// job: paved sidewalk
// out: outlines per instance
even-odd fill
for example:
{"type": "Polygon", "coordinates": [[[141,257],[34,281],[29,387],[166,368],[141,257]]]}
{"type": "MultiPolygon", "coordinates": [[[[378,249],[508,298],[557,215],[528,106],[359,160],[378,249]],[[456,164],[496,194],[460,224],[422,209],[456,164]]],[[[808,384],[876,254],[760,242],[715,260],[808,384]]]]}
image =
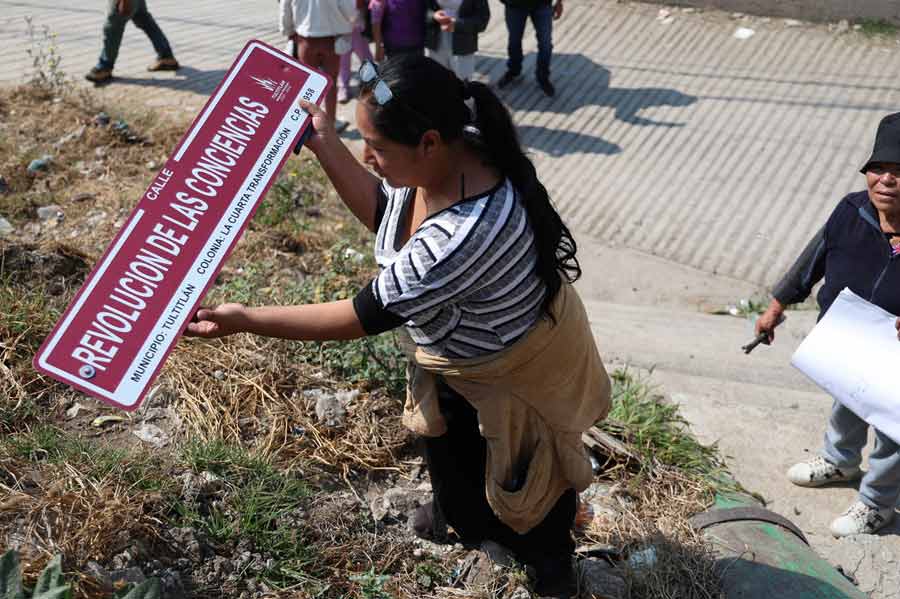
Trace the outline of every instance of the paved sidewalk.
{"type": "MultiPolygon", "coordinates": [[[[705,271],[756,283],[769,283],[784,269],[844,193],[863,185],[855,171],[868,153],[875,127],[882,114],[900,108],[900,64],[895,43],[873,43],[858,33],[834,34],[823,26],[786,27],[782,20],[730,19],[720,13],[673,12],[669,25],[656,18],[659,6],[609,1],[570,0],[555,33],[554,75],[559,97],[546,100],[529,77],[504,95],[559,207],[581,235],[643,251],[705,271]],[[754,28],[756,34],[744,41],[732,36],[737,26],[754,28]]],[[[150,43],[136,27],[128,26],[116,71],[120,83],[101,89],[101,94],[124,95],[194,113],[217,83],[244,41],[254,37],[280,45],[274,0],[215,1],[195,0],[186,15],[183,1],[153,0],[149,5],[185,67],[177,74],[150,75],[143,68],[153,58],[150,43]]],[[[28,68],[24,15],[57,33],[65,71],[78,77],[94,64],[99,51],[104,2],[87,7],[59,7],[44,0],[0,0],[0,81],[17,81],[28,68]]],[[[494,81],[502,74],[506,39],[501,6],[494,0],[492,25],[483,37],[478,72],[494,81]]],[[[525,63],[526,74],[532,70],[536,54],[530,52],[525,63]]]]}
{"type": "MultiPolygon", "coordinates": [[[[775,348],[760,348],[750,358],[738,353],[753,329],[747,321],[696,314],[698,305],[738,300],[775,281],[844,194],[865,185],[857,170],[869,154],[876,125],[885,113],[900,110],[900,64],[896,40],[872,40],[854,32],[839,34],[822,25],[789,27],[781,19],[732,19],[729,15],[672,10],[668,19],[657,19],[660,6],[602,0],[566,0],[566,15],[556,24],[553,71],[558,93],[555,99],[544,98],[531,77],[536,54],[529,26],[525,78],[504,94],[546,185],[580,240],[585,277],[581,284],[600,349],[608,363],[655,370],[652,380],[681,405],[701,440],[719,440],[737,478],[774,501],[771,507],[798,522],[824,556],[847,567],[875,599],[900,599],[896,560],[900,558],[899,524],[886,535],[834,541],[827,532],[827,523],[852,500],[853,488],[813,491],[791,487],[782,474],[793,460],[818,447],[830,400],[788,366],[788,357],[814,321],[812,313],[791,313],[775,348]],[[738,26],[755,30],[748,40],[733,37],[738,26]]],[[[256,38],[280,45],[275,0],[193,1],[187,15],[180,0],[150,0],[150,7],[185,68],[177,73],[149,74],[143,68],[154,58],[149,41],[133,26],[127,28],[116,72],[119,82],[96,90],[104,98],[128,98],[168,111],[196,114],[247,39],[256,38]]],[[[59,7],[47,0],[0,0],[0,82],[17,82],[28,69],[24,15],[56,32],[65,71],[78,78],[94,64],[99,52],[104,2],[92,2],[88,8],[59,7]]],[[[490,0],[495,17],[482,39],[477,76],[494,82],[504,70],[506,36],[499,2],[490,0]]],[[[340,108],[344,119],[352,113],[352,105],[340,108]]]]}

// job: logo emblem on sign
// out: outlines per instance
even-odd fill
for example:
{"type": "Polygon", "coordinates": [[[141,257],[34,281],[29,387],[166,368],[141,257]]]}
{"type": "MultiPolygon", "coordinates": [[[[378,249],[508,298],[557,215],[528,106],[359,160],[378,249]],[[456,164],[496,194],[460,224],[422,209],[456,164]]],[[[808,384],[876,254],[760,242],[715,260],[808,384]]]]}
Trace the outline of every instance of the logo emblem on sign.
{"type": "Polygon", "coordinates": [[[263,79],[253,76],[255,77],[251,77],[254,81],[264,89],[271,92],[274,92],[277,86],[277,82],[271,79],[263,79]]]}

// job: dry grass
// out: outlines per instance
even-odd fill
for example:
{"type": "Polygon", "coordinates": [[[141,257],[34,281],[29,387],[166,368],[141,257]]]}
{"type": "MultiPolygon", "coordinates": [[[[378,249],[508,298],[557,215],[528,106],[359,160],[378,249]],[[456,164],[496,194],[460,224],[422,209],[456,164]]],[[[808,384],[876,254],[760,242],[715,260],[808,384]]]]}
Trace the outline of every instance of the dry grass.
{"type": "MultiPolygon", "coordinates": [[[[130,421],[101,431],[64,413],[75,401],[92,404],[92,415],[114,413],[33,371],[30,359],[188,124],[161,120],[151,113],[100,106],[89,97],[74,93],[57,98],[25,88],[0,93],[0,171],[12,190],[0,196],[0,213],[12,221],[17,231],[0,245],[0,541],[21,545],[30,581],[54,552],[63,552],[67,574],[79,577],[76,597],[107,597],[82,573],[89,559],[105,565],[137,539],[148,551],[141,564],[157,559],[172,565],[172,526],[190,526],[206,534],[210,556],[232,558],[247,549],[275,562],[266,575],[248,571],[235,580],[198,581],[192,596],[237,596],[247,588],[246,579],[258,575],[271,583],[268,597],[507,597],[526,582],[520,570],[496,571],[484,585],[469,586],[458,571],[468,552],[457,549],[435,556],[412,557],[416,546],[403,526],[372,522],[362,496],[367,485],[399,485],[410,477],[413,436],[400,425],[402,362],[391,336],[353,343],[306,344],[242,336],[217,341],[183,340],[172,353],[143,410],[168,409],[172,444],[154,456],[135,451],[130,421]],[[359,389],[341,426],[327,426],[317,417],[307,389],[342,390],[359,389]],[[226,478],[222,489],[201,500],[187,499],[174,480],[187,472],[199,475],[211,469],[226,478]],[[93,120],[99,110],[128,123],[132,139],[93,120]],[[25,171],[28,161],[49,153],[55,157],[48,172],[34,177],[25,171]],[[38,222],[35,209],[51,203],[62,207],[63,221],[38,222]],[[54,146],[61,138],[83,128],[80,138],[54,146]],[[241,545],[252,535],[258,547],[241,545]],[[56,426],[48,435],[40,423],[56,426]]],[[[374,274],[367,232],[349,218],[309,156],[292,159],[234,251],[206,301],[289,304],[349,297],[374,274]]],[[[609,543],[627,551],[653,544],[660,556],[656,569],[628,574],[636,597],[718,598],[711,560],[703,542],[687,527],[686,518],[704,508],[710,496],[708,455],[670,431],[653,430],[637,417],[653,404],[646,387],[621,377],[616,383],[632,409],[621,412],[621,426],[607,429],[630,447],[637,459],[608,465],[606,476],[616,478],[627,500],[617,519],[594,523],[580,540],[609,543]]],[[[189,566],[198,575],[207,573],[208,557],[189,566]]]]}

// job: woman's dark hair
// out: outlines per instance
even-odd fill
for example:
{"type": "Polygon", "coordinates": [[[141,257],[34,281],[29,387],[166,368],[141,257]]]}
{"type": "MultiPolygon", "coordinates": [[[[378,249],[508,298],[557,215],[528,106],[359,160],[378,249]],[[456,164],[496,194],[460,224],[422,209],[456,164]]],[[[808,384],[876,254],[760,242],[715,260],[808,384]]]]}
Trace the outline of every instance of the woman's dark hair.
{"type": "Polygon", "coordinates": [[[515,126],[507,109],[489,87],[481,83],[460,81],[454,73],[429,58],[413,55],[401,55],[388,60],[379,67],[380,79],[390,87],[393,99],[380,106],[372,93],[373,82],[363,87],[362,100],[367,102],[371,110],[373,124],[381,134],[395,142],[414,147],[419,144],[424,133],[432,129],[438,131],[445,142],[449,143],[461,138],[512,183],[524,203],[535,238],[537,253],[537,272],[549,291],[541,308],[551,319],[550,306],[561,287],[563,278],[571,284],[581,276],[581,269],[576,256],[577,244],[552,203],[546,188],[539,180],[534,166],[522,149],[515,126]],[[474,101],[475,119],[466,102],[470,98],[474,101]],[[476,127],[478,133],[472,132],[468,126],[476,127]]]}

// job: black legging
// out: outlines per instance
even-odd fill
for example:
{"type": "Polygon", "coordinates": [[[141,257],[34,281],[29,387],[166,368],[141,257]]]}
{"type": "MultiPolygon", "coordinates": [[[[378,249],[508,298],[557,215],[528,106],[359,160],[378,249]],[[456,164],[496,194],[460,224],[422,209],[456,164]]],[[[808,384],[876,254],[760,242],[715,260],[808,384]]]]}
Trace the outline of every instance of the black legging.
{"type": "Polygon", "coordinates": [[[425,454],[435,501],[440,507],[447,522],[466,543],[479,543],[484,540],[491,540],[512,550],[520,561],[535,566],[540,578],[542,571],[556,570],[569,562],[575,547],[571,533],[576,511],[576,494],[573,488],[563,494],[542,522],[525,534],[519,534],[498,519],[490,507],[485,492],[486,442],[479,432],[476,410],[460,395],[439,378],[438,386],[440,409],[447,423],[448,431],[440,437],[425,438],[425,454]]]}

